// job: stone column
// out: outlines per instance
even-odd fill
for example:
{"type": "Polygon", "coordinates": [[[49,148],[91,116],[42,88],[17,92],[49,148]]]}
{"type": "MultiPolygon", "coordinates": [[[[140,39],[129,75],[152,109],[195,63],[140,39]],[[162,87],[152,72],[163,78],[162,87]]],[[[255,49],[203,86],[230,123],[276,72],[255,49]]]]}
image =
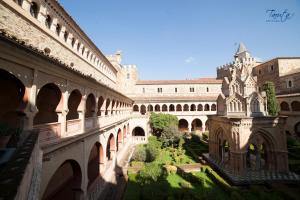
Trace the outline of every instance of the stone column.
{"type": "Polygon", "coordinates": [[[81,121],[81,132],[83,133],[85,130],[85,116],[86,106],[86,102],[87,96],[85,95],[81,97],[83,98],[82,99],[80,105],[80,110],[78,109],[79,114],[79,118],[81,121]]]}

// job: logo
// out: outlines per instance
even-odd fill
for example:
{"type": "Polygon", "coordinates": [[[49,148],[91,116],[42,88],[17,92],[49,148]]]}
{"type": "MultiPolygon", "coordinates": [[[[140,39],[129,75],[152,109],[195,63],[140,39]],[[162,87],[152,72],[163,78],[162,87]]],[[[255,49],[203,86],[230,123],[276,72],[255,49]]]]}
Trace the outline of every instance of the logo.
{"type": "Polygon", "coordinates": [[[281,11],[274,9],[268,9],[267,11],[266,9],[267,18],[266,22],[286,22],[288,20],[292,19],[292,18],[294,15],[294,13],[289,12],[288,9],[283,10],[285,11],[281,11]]]}

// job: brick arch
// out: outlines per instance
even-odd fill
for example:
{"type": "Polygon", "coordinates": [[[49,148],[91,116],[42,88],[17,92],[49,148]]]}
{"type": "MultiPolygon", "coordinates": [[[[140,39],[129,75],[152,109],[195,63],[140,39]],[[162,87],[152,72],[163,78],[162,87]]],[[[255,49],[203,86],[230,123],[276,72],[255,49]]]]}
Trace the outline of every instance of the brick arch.
{"type": "Polygon", "coordinates": [[[12,74],[5,70],[0,69],[0,91],[2,95],[1,94],[0,103],[0,123],[1,123],[10,127],[18,128],[22,128],[23,126],[22,122],[26,115],[24,114],[24,110],[28,102],[28,92],[22,82],[12,74]]]}
{"type": "Polygon", "coordinates": [[[38,93],[36,101],[36,105],[38,110],[38,112],[34,118],[34,124],[40,124],[47,123],[58,122],[58,115],[57,113],[62,111],[63,101],[63,99],[61,91],[57,85],[53,83],[48,83],[41,88],[38,93]]]}
{"type": "Polygon", "coordinates": [[[280,103],[280,110],[283,111],[290,111],[289,104],[286,102],[284,101],[280,103]]]}
{"type": "Polygon", "coordinates": [[[100,173],[100,168],[104,163],[104,155],[103,148],[100,142],[99,142],[94,143],[94,144],[89,152],[88,167],[87,166],[88,180],[88,187],[96,180],[100,173]]]}
{"type": "Polygon", "coordinates": [[[86,103],[86,108],[85,117],[88,118],[94,116],[95,111],[96,107],[96,102],[95,97],[93,93],[91,93],[87,96],[86,103]]]}
{"type": "Polygon", "coordinates": [[[300,102],[298,101],[294,101],[291,103],[291,107],[292,111],[300,111],[300,102]]]}
{"type": "Polygon", "coordinates": [[[80,166],[77,161],[73,160],[66,160],[58,167],[48,183],[44,193],[42,197],[43,200],[56,199],[72,199],[74,198],[79,199],[81,198],[83,193],[81,189],[82,175],[82,171],[80,166]]]}
{"type": "Polygon", "coordinates": [[[189,130],[188,131],[189,124],[187,120],[183,118],[179,120],[178,123],[178,128],[180,132],[188,132],[189,130]]]}
{"type": "Polygon", "coordinates": [[[79,90],[76,89],[72,91],[68,99],[68,107],[69,111],[67,115],[67,120],[77,119],[79,118],[78,109],[79,106],[82,100],[82,95],[79,90]]]}
{"type": "Polygon", "coordinates": [[[107,141],[106,150],[106,156],[108,160],[112,160],[113,159],[116,148],[115,142],[115,138],[113,134],[114,133],[111,133],[107,141]]]}

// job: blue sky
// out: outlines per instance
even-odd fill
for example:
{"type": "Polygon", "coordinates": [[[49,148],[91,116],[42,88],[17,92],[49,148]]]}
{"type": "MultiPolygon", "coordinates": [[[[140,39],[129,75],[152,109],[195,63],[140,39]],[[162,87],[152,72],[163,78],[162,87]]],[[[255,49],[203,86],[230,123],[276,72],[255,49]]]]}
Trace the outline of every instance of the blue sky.
{"type": "Polygon", "coordinates": [[[59,0],[59,1],[85,32],[101,50],[105,54],[112,54],[117,50],[123,50],[123,64],[137,64],[139,72],[140,79],[187,79],[202,77],[216,77],[216,67],[232,61],[238,42],[243,42],[251,53],[256,57],[265,60],[280,56],[300,56],[300,0],[253,0],[249,1],[231,0],[222,1],[212,0],[105,0],[91,0],[81,1],[59,0]],[[266,22],[270,19],[270,12],[266,12],[273,9],[277,15],[287,10],[291,15],[285,22],[266,22]]]}

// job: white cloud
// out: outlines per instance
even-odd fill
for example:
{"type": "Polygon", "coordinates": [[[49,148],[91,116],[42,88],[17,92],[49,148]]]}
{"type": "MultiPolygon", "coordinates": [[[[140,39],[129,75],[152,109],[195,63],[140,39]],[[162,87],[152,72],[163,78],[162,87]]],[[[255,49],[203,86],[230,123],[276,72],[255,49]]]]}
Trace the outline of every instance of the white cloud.
{"type": "Polygon", "coordinates": [[[192,63],[196,63],[196,59],[193,57],[191,56],[185,59],[185,63],[189,64],[192,63]]]}

